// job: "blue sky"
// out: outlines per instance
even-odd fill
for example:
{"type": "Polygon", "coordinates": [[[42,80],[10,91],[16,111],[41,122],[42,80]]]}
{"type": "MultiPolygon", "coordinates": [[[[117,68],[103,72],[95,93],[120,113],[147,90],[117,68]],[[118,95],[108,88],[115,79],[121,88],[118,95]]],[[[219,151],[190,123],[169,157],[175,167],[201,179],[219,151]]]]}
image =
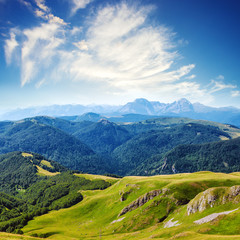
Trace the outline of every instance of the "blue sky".
{"type": "Polygon", "coordinates": [[[134,0],[130,1],[72,0],[0,0],[0,101],[0,113],[15,108],[43,105],[62,104],[108,104],[113,105],[122,104],[140,97],[162,102],[171,102],[184,97],[193,102],[199,102],[212,106],[231,106],[240,107],[240,69],[239,65],[240,45],[240,2],[236,0],[134,0]]]}

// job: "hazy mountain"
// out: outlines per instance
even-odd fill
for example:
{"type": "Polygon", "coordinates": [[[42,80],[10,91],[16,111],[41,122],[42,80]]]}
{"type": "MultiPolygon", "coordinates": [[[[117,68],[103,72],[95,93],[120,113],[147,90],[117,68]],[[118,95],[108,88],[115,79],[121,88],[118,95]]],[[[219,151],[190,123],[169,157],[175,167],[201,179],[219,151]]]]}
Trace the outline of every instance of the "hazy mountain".
{"type": "Polygon", "coordinates": [[[119,106],[101,105],[90,105],[86,106],[80,105],[74,105],[68,104],[70,105],[54,105],[48,106],[34,107],[22,109],[18,109],[10,111],[4,114],[0,115],[0,120],[18,120],[30,117],[41,116],[77,116],[90,112],[105,113],[109,113],[116,112],[119,108],[119,106]]]}
{"type": "Polygon", "coordinates": [[[188,100],[183,98],[178,101],[168,104],[157,102],[158,101],[151,102],[145,99],[141,98],[142,99],[137,99],[133,102],[130,102],[123,106],[119,111],[119,112],[124,113],[136,113],[141,114],[156,115],[160,115],[164,114],[169,113],[177,114],[185,112],[190,112],[194,111],[193,106],[188,100]]]}
{"type": "Polygon", "coordinates": [[[91,112],[86,113],[81,115],[73,116],[66,116],[60,117],[60,118],[71,121],[75,122],[86,121],[97,122],[102,119],[105,118],[105,117],[99,114],[91,112]]]}
{"type": "Polygon", "coordinates": [[[121,113],[132,113],[152,115],[155,113],[153,105],[147,100],[143,98],[138,98],[140,99],[136,99],[134,102],[130,102],[123,106],[119,111],[121,113]]]}
{"type": "Polygon", "coordinates": [[[177,115],[178,113],[193,112],[194,110],[193,105],[188,100],[183,98],[178,101],[173,102],[173,103],[168,105],[166,109],[166,112],[176,113],[177,115]]]}
{"type": "Polygon", "coordinates": [[[240,113],[240,109],[229,107],[215,108],[206,106],[200,103],[190,103],[187,99],[183,98],[172,103],[162,103],[158,101],[149,101],[143,98],[139,98],[122,106],[98,105],[90,105],[86,106],[80,105],[56,105],[45,107],[40,107],[21,109],[14,110],[8,113],[1,115],[0,119],[5,120],[17,120],[25,118],[44,115],[61,117],[66,120],[75,121],[75,122],[84,120],[97,122],[102,118],[106,118],[111,121],[116,122],[128,122],[124,119],[127,114],[138,114],[134,120],[133,116],[129,122],[144,120],[139,118],[139,115],[144,115],[146,120],[146,116],[176,116],[187,117],[197,119],[201,119],[233,124],[240,126],[239,117],[240,113]]]}

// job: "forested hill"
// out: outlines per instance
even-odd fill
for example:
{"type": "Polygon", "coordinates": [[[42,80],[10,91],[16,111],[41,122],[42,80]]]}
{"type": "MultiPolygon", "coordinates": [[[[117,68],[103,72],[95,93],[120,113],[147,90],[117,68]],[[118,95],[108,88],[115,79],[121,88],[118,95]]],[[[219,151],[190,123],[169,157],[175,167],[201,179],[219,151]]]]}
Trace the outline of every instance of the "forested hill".
{"type": "Polygon", "coordinates": [[[69,207],[81,201],[83,197],[79,190],[85,190],[104,189],[110,186],[112,184],[101,179],[90,180],[80,176],[76,176],[74,172],[67,169],[56,162],[49,160],[38,154],[22,152],[14,152],[11,153],[0,155],[0,228],[0,232],[3,231],[21,233],[20,229],[30,220],[51,210],[57,210],[63,208],[69,207]]]}
{"type": "Polygon", "coordinates": [[[76,169],[92,173],[106,173],[107,164],[105,163],[103,158],[99,156],[89,147],[78,139],[71,135],[55,127],[43,124],[36,121],[26,119],[18,122],[1,122],[0,127],[0,153],[5,153],[15,151],[27,151],[39,153],[50,159],[54,160],[71,169],[76,169]]]}
{"type": "Polygon", "coordinates": [[[18,193],[26,189],[36,182],[40,180],[42,176],[52,176],[68,170],[55,161],[47,160],[42,156],[38,154],[34,153],[18,152],[12,152],[10,153],[0,155],[0,167],[1,171],[0,178],[0,192],[3,191],[3,192],[16,195],[18,193]]]}
{"type": "Polygon", "coordinates": [[[155,169],[159,162],[162,158],[164,154],[175,147],[181,144],[198,144],[208,142],[220,141],[220,137],[230,138],[230,136],[226,133],[213,126],[207,126],[194,123],[189,124],[181,124],[171,127],[164,128],[160,130],[153,130],[141,133],[136,136],[124,144],[115,149],[112,155],[118,165],[122,175],[145,175],[160,174],[159,169],[155,169]]]}
{"type": "Polygon", "coordinates": [[[222,172],[236,172],[240,171],[240,138],[230,140],[204,144],[194,145],[182,145],[175,148],[165,155],[162,161],[159,165],[162,173],[173,173],[172,168],[174,167],[176,172],[193,172],[207,170],[207,171],[222,172]]]}
{"type": "Polygon", "coordinates": [[[114,123],[104,119],[103,119],[98,122],[90,125],[74,133],[73,135],[85,143],[97,152],[103,154],[108,154],[112,152],[115,148],[128,141],[133,135],[123,126],[118,125],[114,123]]]}
{"type": "Polygon", "coordinates": [[[110,173],[120,175],[147,175],[160,174],[162,161],[164,154],[178,146],[184,144],[199,144],[218,141],[235,138],[240,136],[240,129],[232,125],[200,120],[195,120],[187,118],[163,117],[131,123],[120,123],[116,124],[105,119],[95,122],[86,121],[76,122],[50,117],[43,116],[41,117],[30,118],[15,122],[0,122],[0,153],[6,153],[14,151],[35,152],[40,154],[49,159],[54,160],[71,169],[89,173],[100,174],[110,173]]]}

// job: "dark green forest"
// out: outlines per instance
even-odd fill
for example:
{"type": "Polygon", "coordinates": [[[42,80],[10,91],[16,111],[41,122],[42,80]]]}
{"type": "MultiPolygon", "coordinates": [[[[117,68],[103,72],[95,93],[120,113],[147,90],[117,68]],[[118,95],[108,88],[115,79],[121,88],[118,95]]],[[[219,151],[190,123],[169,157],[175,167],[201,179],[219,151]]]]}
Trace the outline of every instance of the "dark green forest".
{"type": "Polygon", "coordinates": [[[171,166],[175,165],[176,172],[189,172],[204,171],[225,172],[227,173],[240,171],[240,138],[230,140],[204,144],[194,145],[182,145],[175,148],[165,155],[163,159],[165,165],[162,169],[162,172],[167,173],[172,173],[171,166]]]}
{"type": "Polygon", "coordinates": [[[79,190],[87,190],[104,189],[110,186],[111,184],[102,180],[88,180],[82,177],[78,177],[74,175],[74,171],[70,171],[53,161],[48,161],[51,167],[41,164],[41,163],[45,158],[38,154],[30,153],[29,156],[23,156],[22,152],[15,152],[11,153],[0,155],[0,167],[1,171],[0,180],[0,231],[21,233],[21,229],[27,222],[35,217],[46,213],[51,210],[56,210],[69,207],[81,201],[83,197],[79,190]],[[45,167],[45,170],[57,173],[55,176],[43,176],[38,174],[37,166],[45,167]]]}
{"type": "MultiPolygon", "coordinates": [[[[215,142],[219,142],[222,138],[231,139],[233,133],[240,134],[240,129],[230,125],[225,125],[207,121],[199,120],[192,120],[188,118],[165,117],[143,120],[145,121],[130,123],[113,123],[106,119],[102,119],[97,122],[85,121],[75,119],[71,121],[64,119],[40,116],[15,122],[0,122],[0,153],[6,153],[14,151],[26,151],[38,153],[49,159],[53,160],[70,169],[77,170],[88,173],[101,174],[107,173],[121,175],[152,175],[162,173],[174,173],[176,169],[174,168],[170,171],[165,168],[162,169],[162,165],[165,164],[164,155],[169,151],[180,145],[191,145],[215,142]]],[[[88,114],[86,119],[97,118],[101,118],[98,115],[88,114]]]]}

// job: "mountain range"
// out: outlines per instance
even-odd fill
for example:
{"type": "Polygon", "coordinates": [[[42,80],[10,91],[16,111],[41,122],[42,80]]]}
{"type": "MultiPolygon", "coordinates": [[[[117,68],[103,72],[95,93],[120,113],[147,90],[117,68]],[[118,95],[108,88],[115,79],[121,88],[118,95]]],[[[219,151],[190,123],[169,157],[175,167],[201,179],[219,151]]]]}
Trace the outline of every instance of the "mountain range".
{"type": "MultiPolygon", "coordinates": [[[[229,123],[235,125],[240,126],[240,109],[231,107],[225,107],[217,108],[206,106],[200,103],[192,103],[184,98],[172,103],[161,103],[158,101],[149,101],[143,98],[139,98],[122,106],[98,105],[90,105],[86,106],[82,105],[55,105],[43,107],[35,107],[23,109],[17,109],[4,114],[0,115],[0,120],[19,120],[24,118],[44,115],[51,116],[56,116],[65,118],[67,120],[73,120],[78,121],[82,120],[97,121],[103,117],[111,118],[110,121],[115,121],[120,122],[124,120],[121,118],[127,114],[133,114],[144,115],[145,119],[153,116],[176,116],[187,117],[195,119],[201,119],[215,121],[223,123],[229,123]],[[90,111],[91,113],[86,116],[90,111]]],[[[139,121],[144,119],[137,119],[139,121]]]]}
{"type": "MultiPolygon", "coordinates": [[[[174,117],[160,117],[132,123],[115,123],[103,118],[97,122],[85,121],[76,122],[58,118],[39,116],[38,117],[28,118],[18,121],[4,121],[0,122],[0,153],[7,153],[15,151],[22,151],[38,153],[51,160],[56,161],[64,166],[73,170],[78,170],[84,172],[98,174],[103,174],[107,173],[121,175],[154,175],[162,173],[169,173],[169,168],[160,168],[164,163],[165,154],[181,145],[195,145],[234,139],[240,136],[240,129],[231,125],[203,120],[196,120],[188,118],[174,117]]],[[[239,163],[233,160],[234,166],[223,168],[218,164],[217,170],[227,172],[239,163]]],[[[207,168],[198,169],[196,164],[190,171],[203,170],[212,170],[211,166],[207,168]]],[[[171,169],[171,173],[178,171],[184,172],[188,170],[183,167],[176,170],[171,169]]],[[[188,156],[180,161],[184,163],[188,156]]],[[[210,151],[214,151],[213,147],[210,151]]],[[[173,162],[170,166],[174,166],[173,162]]]]}

